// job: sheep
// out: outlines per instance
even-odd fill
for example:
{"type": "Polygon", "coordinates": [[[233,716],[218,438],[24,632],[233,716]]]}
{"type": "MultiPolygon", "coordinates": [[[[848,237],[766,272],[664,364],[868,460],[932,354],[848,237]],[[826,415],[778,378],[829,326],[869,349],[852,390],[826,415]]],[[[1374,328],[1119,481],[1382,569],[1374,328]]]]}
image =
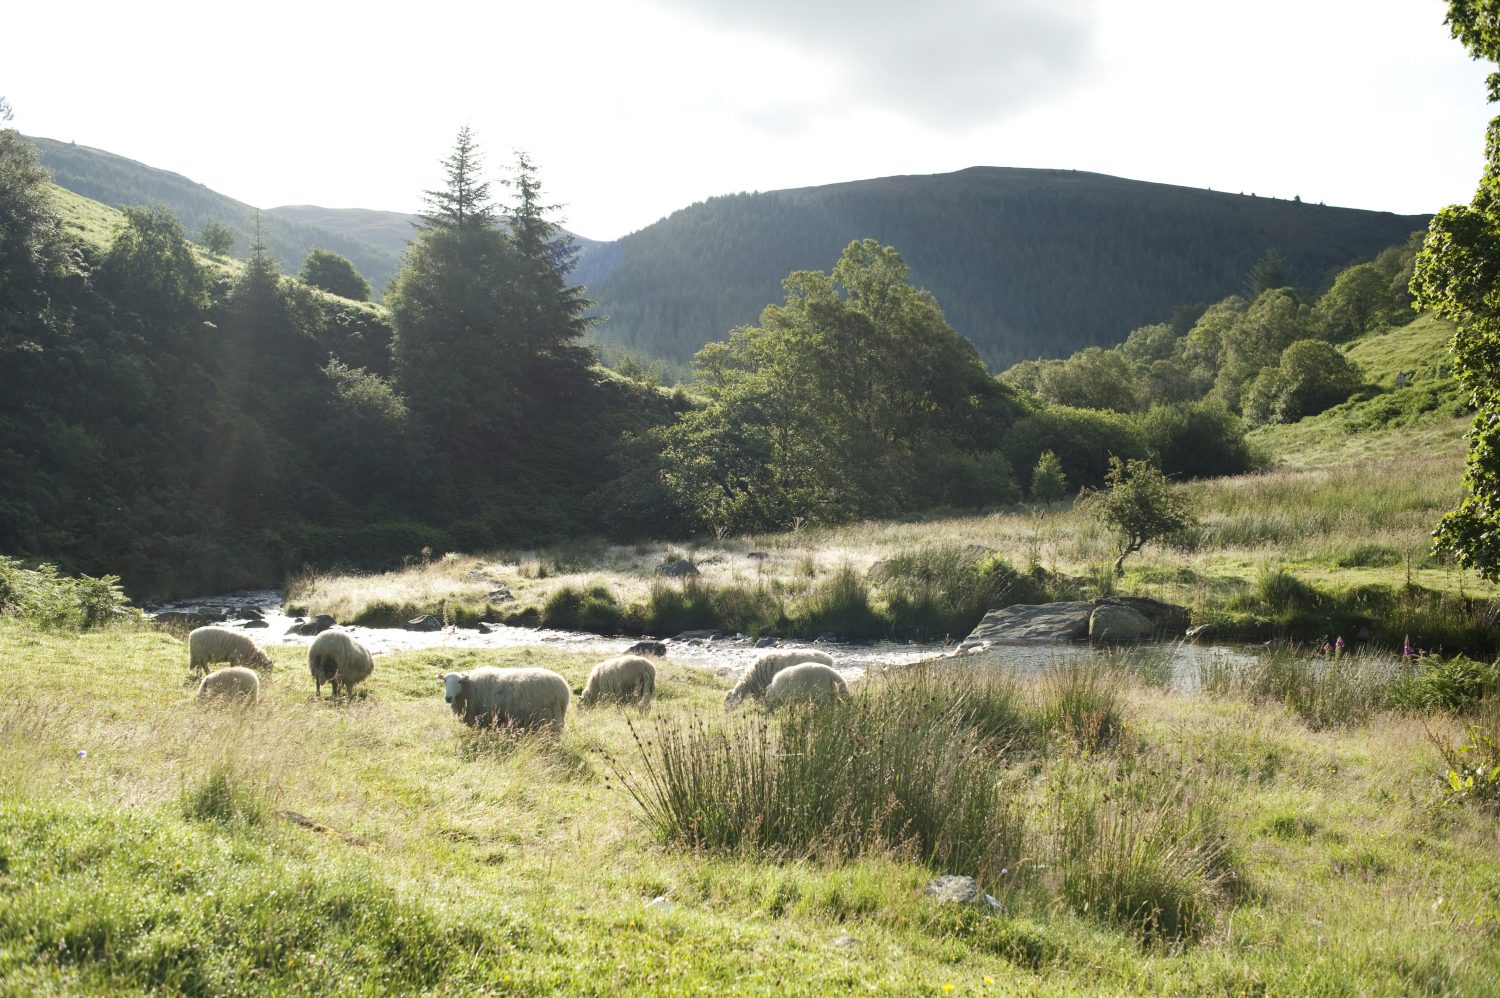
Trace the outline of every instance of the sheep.
{"type": "Polygon", "coordinates": [[[316,686],[316,695],[321,698],[321,687],[325,680],[332,683],[332,695],[337,696],[341,684],[347,696],[352,692],[352,685],[367,679],[373,669],[373,660],[369,651],[345,631],[327,630],[318,635],[309,648],[308,657],[309,667],[316,686]]]}
{"type": "Polygon", "coordinates": [[[228,628],[213,626],[203,626],[189,632],[190,671],[207,673],[210,663],[225,662],[238,666],[249,666],[268,673],[272,668],[272,662],[266,654],[248,635],[228,628]]]}
{"type": "Polygon", "coordinates": [[[474,726],[513,725],[519,727],[550,726],[559,734],[562,730],[571,692],[565,679],[554,671],[538,668],[503,669],[487,666],[460,673],[438,674],[444,684],[445,700],[464,723],[474,726]]]}
{"type": "Polygon", "coordinates": [[[787,649],[766,652],[759,657],[754,666],[742,676],[736,686],[725,697],[725,709],[732,709],[747,697],[762,698],[776,673],[787,667],[804,663],[818,663],[832,667],[833,658],[825,652],[806,649],[787,649]]]}
{"type": "Polygon", "coordinates": [[[601,661],[591,671],[580,697],[580,706],[590,706],[599,701],[613,701],[628,702],[638,700],[643,711],[648,707],[654,695],[655,685],[655,667],[645,658],[635,655],[621,655],[601,661]]]}
{"type": "Polygon", "coordinates": [[[829,700],[844,700],[850,698],[847,686],[840,674],[830,666],[819,663],[806,663],[788,667],[778,672],[771,682],[765,694],[764,700],[767,707],[774,708],[791,702],[817,702],[829,700]]]}
{"type": "Polygon", "coordinates": [[[200,684],[197,695],[199,700],[210,698],[220,698],[224,700],[247,700],[249,705],[253,705],[258,701],[259,689],[259,678],[254,670],[237,666],[219,669],[206,675],[200,684]]]}

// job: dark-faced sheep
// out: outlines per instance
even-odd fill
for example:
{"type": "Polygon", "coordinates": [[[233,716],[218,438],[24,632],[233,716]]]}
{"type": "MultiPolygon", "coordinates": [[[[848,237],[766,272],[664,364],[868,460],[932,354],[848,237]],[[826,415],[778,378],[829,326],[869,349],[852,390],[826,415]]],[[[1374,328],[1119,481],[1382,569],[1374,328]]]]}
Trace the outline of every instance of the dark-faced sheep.
{"type": "Polygon", "coordinates": [[[601,661],[591,671],[580,697],[580,706],[590,706],[599,702],[627,703],[638,702],[643,712],[649,705],[655,692],[655,668],[651,662],[641,656],[621,655],[601,661]]]}
{"type": "Polygon", "coordinates": [[[438,674],[444,685],[445,699],[455,714],[467,724],[480,727],[514,726],[520,728],[548,726],[558,733],[562,731],[571,692],[565,679],[554,671],[538,668],[503,669],[487,666],[458,673],[438,674]]]}
{"type": "Polygon", "coordinates": [[[235,666],[246,666],[268,673],[272,668],[271,660],[266,654],[248,635],[228,628],[213,626],[195,628],[189,633],[188,644],[190,659],[190,671],[207,673],[210,663],[227,662],[235,666]]]}
{"type": "Polygon", "coordinates": [[[308,649],[309,667],[316,686],[316,695],[321,697],[321,686],[326,681],[331,683],[333,696],[337,697],[341,684],[346,695],[352,693],[353,684],[366,680],[373,670],[373,660],[370,652],[345,631],[329,630],[319,634],[308,649]]]}
{"type": "Polygon", "coordinates": [[[849,695],[846,683],[836,670],[821,663],[804,663],[786,668],[776,674],[766,692],[764,700],[767,707],[772,709],[789,703],[804,702],[821,702],[848,699],[849,695]]]}
{"type": "Polygon", "coordinates": [[[201,681],[197,695],[199,700],[212,699],[243,701],[252,706],[258,701],[259,687],[259,678],[254,670],[237,666],[220,669],[210,673],[201,681]]]}
{"type": "Polygon", "coordinates": [[[830,667],[834,664],[832,657],[825,652],[806,649],[783,649],[764,653],[757,660],[754,666],[742,676],[734,688],[725,697],[725,708],[734,708],[747,698],[762,698],[776,674],[791,666],[804,663],[819,663],[830,667]]]}

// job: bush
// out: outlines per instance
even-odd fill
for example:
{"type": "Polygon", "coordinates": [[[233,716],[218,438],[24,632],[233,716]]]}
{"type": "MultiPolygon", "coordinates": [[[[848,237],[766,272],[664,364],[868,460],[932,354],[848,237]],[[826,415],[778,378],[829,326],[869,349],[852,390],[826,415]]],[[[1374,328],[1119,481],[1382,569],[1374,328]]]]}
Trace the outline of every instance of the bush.
{"type": "Polygon", "coordinates": [[[1447,766],[1444,791],[1448,799],[1473,800],[1488,808],[1500,808],[1500,699],[1490,698],[1481,703],[1476,720],[1468,726],[1465,741],[1456,746],[1429,733],[1429,738],[1438,750],[1447,766]]]}
{"type": "Polygon", "coordinates": [[[1449,659],[1423,658],[1414,667],[1412,671],[1398,682],[1392,699],[1403,708],[1430,711],[1467,711],[1486,698],[1500,697],[1500,664],[1479,662],[1460,655],[1449,659]]]}
{"type": "Polygon", "coordinates": [[[1035,468],[1043,452],[1052,451],[1059,460],[1067,482],[1073,487],[1101,486],[1109,469],[1109,457],[1114,456],[1123,459],[1146,459],[1149,448],[1134,418],[1120,413],[1056,406],[1049,406],[1016,422],[1003,438],[1002,449],[1013,468],[1035,468]]]}
{"type": "Polygon", "coordinates": [[[116,576],[91,577],[84,575],[73,578],[61,575],[55,565],[43,564],[29,570],[17,559],[0,555],[0,616],[18,617],[46,626],[86,629],[100,625],[122,614],[129,605],[116,576]]]}
{"type": "Polygon", "coordinates": [[[612,592],[605,586],[596,584],[584,589],[566,585],[553,592],[543,605],[540,621],[543,627],[564,630],[577,630],[600,634],[618,634],[624,629],[625,616],[612,592]]]}

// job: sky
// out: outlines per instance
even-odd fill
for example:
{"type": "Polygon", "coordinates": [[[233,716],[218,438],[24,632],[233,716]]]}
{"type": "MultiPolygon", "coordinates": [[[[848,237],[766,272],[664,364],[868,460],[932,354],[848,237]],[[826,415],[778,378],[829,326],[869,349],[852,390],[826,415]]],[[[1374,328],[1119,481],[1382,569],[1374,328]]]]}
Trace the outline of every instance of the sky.
{"type": "Polygon", "coordinates": [[[451,0],[413,4],[270,0],[255,4],[72,0],[65,4],[22,4],[8,12],[0,85],[20,132],[93,146],[175,172],[261,209],[296,203],[418,212],[424,191],[443,184],[442,162],[465,124],[480,144],[495,196],[518,150],[529,155],[566,228],[589,238],[614,239],[708,197],[898,175],[943,173],[977,165],[1074,169],[1171,184],[1413,214],[1471,199],[1482,169],[1487,65],[1473,62],[1445,26],[1443,0],[1263,0],[1255,4],[1184,0],[640,0],[473,4],[451,0]]]}

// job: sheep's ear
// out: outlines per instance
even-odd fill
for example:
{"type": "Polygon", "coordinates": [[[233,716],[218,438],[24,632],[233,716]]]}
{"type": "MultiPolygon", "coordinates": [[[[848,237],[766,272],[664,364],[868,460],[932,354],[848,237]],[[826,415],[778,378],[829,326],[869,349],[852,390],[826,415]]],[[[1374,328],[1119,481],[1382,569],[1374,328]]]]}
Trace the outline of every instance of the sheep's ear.
{"type": "Polygon", "coordinates": [[[440,681],[445,681],[446,677],[444,673],[438,672],[435,677],[440,681]]]}

